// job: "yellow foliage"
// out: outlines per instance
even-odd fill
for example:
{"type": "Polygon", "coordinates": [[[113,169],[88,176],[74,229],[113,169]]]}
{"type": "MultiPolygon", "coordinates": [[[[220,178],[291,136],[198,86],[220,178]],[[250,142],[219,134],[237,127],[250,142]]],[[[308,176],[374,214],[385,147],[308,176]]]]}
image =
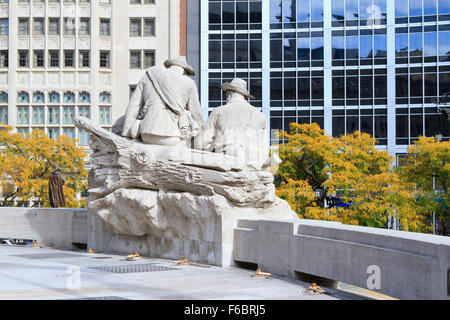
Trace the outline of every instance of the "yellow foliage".
{"type": "Polygon", "coordinates": [[[276,177],[277,195],[286,200],[301,218],[339,221],[346,224],[376,227],[387,227],[388,215],[395,216],[400,219],[403,230],[420,231],[428,230],[423,223],[424,217],[416,202],[417,193],[413,184],[403,182],[393,170],[392,165],[393,158],[385,151],[380,151],[375,148],[374,139],[371,135],[357,131],[339,138],[325,135],[323,130],[316,124],[301,124],[291,123],[290,128],[290,133],[281,132],[280,137],[288,142],[280,146],[280,157],[283,161],[276,177]],[[324,208],[325,196],[338,196],[349,206],[345,208],[324,208]]]}
{"type": "Polygon", "coordinates": [[[50,207],[48,191],[48,179],[54,168],[58,165],[65,180],[64,191],[66,198],[66,206],[75,208],[85,206],[84,202],[76,200],[75,196],[77,192],[83,192],[87,187],[87,173],[85,169],[85,163],[83,159],[86,155],[81,148],[77,147],[71,139],[65,136],[60,136],[57,141],[49,138],[45,133],[38,129],[27,135],[11,133],[12,127],[5,126],[0,128],[0,181],[2,201],[2,206],[22,205],[30,201],[42,203],[44,207],[50,207]]]}

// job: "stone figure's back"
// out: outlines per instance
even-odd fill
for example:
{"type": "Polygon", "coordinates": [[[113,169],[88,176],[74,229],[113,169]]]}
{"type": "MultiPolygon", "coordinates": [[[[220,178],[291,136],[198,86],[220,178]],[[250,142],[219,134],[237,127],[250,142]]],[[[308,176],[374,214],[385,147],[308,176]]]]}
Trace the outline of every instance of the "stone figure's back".
{"type": "Polygon", "coordinates": [[[263,114],[256,108],[245,102],[233,102],[215,109],[211,115],[212,118],[215,123],[215,151],[235,156],[240,158],[245,156],[245,160],[248,165],[260,168],[268,157],[268,141],[266,120],[263,114]]]}

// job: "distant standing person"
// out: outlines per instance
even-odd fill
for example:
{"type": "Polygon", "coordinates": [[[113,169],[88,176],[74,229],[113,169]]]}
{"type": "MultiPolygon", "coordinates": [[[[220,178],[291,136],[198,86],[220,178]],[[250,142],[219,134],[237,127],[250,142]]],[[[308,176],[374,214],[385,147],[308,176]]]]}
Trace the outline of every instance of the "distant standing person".
{"type": "Polygon", "coordinates": [[[65,181],[62,176],[58,167],[54,168],[54,172],[50,175],[49,180],[49,197],[51,206],[54,208],[64,207],[66,204],[63,188],[65,181]]]}

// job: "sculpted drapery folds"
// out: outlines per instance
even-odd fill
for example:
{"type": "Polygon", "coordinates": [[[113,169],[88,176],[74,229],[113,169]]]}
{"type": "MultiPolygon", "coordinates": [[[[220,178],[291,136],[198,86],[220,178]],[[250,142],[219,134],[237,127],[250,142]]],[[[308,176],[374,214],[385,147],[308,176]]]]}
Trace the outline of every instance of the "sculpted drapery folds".
{"type": "Polygon", "coordinates": [[[236,78],[230,83],[226,83],[222,86],[222,90],[227,92],[227,104],[217,108],[210,115],[203,129],[201,137],[196,140],[196,147],[208,151],[213,151],[217,153],[222,153],[240,158],[246,163],[249,168],[260,170],[268,159],[269,151],[269,145],[266,122],[264,115],[256,108],[251,105],[247,102],[247,98],[253,98],[247,90],[247,84],[243,79],[236,78]]]}
{"type": "Polygon", "coordinates": [[[187,147],[191,139],[197,135],[203,123],[200,103],[195,82],[187,76],[195,73],[187,63],[185,57],[165,61],[165,67],[156,66],[149,68],[138,84],[127,108],[122,136],[137,139],[141,138],[144,143],[164,145],[176,145],[183,144],[187,147]]]}

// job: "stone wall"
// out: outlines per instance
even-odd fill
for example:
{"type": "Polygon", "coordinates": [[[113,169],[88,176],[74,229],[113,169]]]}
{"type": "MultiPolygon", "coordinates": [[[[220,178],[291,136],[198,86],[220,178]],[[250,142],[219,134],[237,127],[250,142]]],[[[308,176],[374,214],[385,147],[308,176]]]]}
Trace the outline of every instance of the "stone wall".
{"type": "Polygon", "coordinates": [[[58,248],[73,248],[73,244],[86,244],[94,249],[122,253],[129,253],[136,249],[144,255],[160,255],[169,257],[168,252],[173,252],[173,259],[183,254],[194,260],[203,245],[218,246],[219,252],[231,254],[238,266],[242,263],[250,263],[258,266],[264,271],[293,278],[320,277],[343,282],[366,288],[368,279],[374,275],[372,267],[377,266],[380,271],[380,289],[373,290],[401,299],[449,299],[450,238],[446,237],[398,231],[343,225],[339,223],[305,220],[237,219],[237,224],[226,223],[222,227],[234,229],[232,242],[223,237],[223,244],[215,241],[209,244],[186,239],[156,239],[149,237],[127,237],[114,235],[107,230],[99,218],[93,216],[88,220],[86,209],[54,209],[0,208],[0,238],[36,239],[39,243],[58,248]],[[172,249],[164,251],[167,246],[172,249]]]}
{"type": "Polygon", "coordinates": [[[87,244],[88,237],[87,230],[87,213],[86,209],[49,209],[15,208],[0,208],[0,238],[5,238],[35,240],[39,243],[57,248],[68,249],[73,248],[73,244],[87,244]]]}
{"type": "Polygon", "coordinates": [[[368,289],[367,283],[376,284],[373,280],[379,270],[379,289],[368,288],[399,299],[449,299],[450,238],[441,236],[363,227],[350,226],[332,222],[304,220],[239,220],[235,230],[234,257],[235,261],[257,264],[263,271],[294,278],[301,278],[306,276],[310,278],[319,277],[343,282],[368,289]]]}

